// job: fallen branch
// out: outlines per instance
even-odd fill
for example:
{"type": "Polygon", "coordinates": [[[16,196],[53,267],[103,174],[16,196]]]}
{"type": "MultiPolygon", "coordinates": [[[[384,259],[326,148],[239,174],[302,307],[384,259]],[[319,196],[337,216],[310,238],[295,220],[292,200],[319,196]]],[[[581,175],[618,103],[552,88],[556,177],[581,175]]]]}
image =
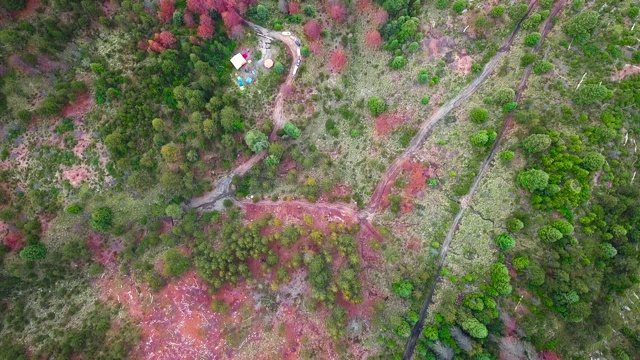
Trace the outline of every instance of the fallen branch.
{"type": "Polygon", "coordinates": [[[587,74],[586,71],[579,83],[576,88],[576,90],[580,87],[585,78],[587,74]]]}

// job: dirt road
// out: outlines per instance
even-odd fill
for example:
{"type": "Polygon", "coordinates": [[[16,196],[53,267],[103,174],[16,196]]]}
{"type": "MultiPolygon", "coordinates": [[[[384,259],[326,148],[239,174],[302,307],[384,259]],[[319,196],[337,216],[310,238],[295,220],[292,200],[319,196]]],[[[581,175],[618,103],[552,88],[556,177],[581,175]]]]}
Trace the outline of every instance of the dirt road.
{"type": "MultiPolygon", "coordinates": [[[[470,205],[473,197],[477,189],[496,153],[499,148],[502,139],[513,122],[513,117],[510,113],[506,118],[500,133],[496,139],[489,154],[484,161],[468,193],[460,202],[460,208],[453,221],[448,231],[442,246],[436,276],[433,281],[428,295],[421,309],[418,322],[415,324],[407,344],[403,358],[404,360],[408,360],[411,358],[417,342],[418,337],[422,330],[428,309],[431,304],[435,289],[441,277],[441,272],[452,240],[456,232],[463,215],[470,205]]],[[[540,42],[534,49],[537,53],[540,49],[545,38],[554,25],[553,20],[566,6],[566,0],[559,0],[554,5],[546,21],[541,25],[541,33],[542,37],[540,42]]],[[[533,65],[529,65],[525,69],[516,93],[515,101],[520,103],[532,70],[533,65]]],[[[529,14],[537,2],[533,2],[530,6],[527,14],[518,24],[514,30],[509,40],[513,41],[513,36],[518,29],[521,23],[529,14]]]]}

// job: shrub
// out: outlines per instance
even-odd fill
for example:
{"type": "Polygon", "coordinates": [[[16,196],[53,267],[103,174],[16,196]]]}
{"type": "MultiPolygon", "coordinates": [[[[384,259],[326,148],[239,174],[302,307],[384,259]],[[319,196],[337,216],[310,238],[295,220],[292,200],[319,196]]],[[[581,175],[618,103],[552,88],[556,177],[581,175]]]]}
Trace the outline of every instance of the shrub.
{"type": "Polygon", "coordinates": [[[547,61],[543,61],[536,63],[533,68],[533,72],[537,75],[540,75],[546,73],[550,71],[554,68],[553,64],[547,61]]]}
{"type": "Polygon", "coordinates": [[[420,48],[418,43],[416,42],[412,42],[408,45],[407,50],[410,52],[417,52],[419,49],[420,48]]]}
{"type": "Polygon", "coordinates": [[[466,9],[467,5],[467,3],[466,2],[462,0],[458,0],[453,4],[452,9],[455,13],[460,14],[466,9]]]}
{"type": "Polygon", "coordinates": [[[512,151],[508,150],[504,150],[500,152],[500,157],[503,161],[508,162],[514,159],[515,153],[512,151]]]}
{"type": "Polygon", "coordinates": [[[45,245],[38,241],[28,245],[23,249],[22,249],[19,255],[22,258],[29,261],[35,261],[40,260],[45,258],[47,253],[47,249],[45,245]]]}
{"type": "Polygon", "coordinates": [[[527,52],[521,57],[520,61],[520,65],[523,67],[525,67],[535,62],[537,57],[536,54],[528,52],[527,52]]]}
{"type": "Polygon", "coordinates": [[[112,225],[113,215],[112,210],[108,207],[100,207],[95,210],[91,215],[91,227],[97,231],[101,232],[105,232],[109,230],[112,225]]]}
{"type": "Polygon", "coordinates": [[[500,263],[496,263],[491,266],[491,286],[493,290],[496,293],[500,295],[507,295],[512,292],[512,288],[510,284],[510,280],[509,273],[507,268],[504,264],[500,263]]]}
{"type": "Polygon", "coordinates": [[[25,9],[27,5],[27,0],[2,0],[2,2],[0,2],[0,5],[10,11],[19,11],[25,9]]]}
{"type": "Polygon", "coordinates": [[[602,167],[605,162],[605,157],[601,154],[597,152],[588,152],[584,157],[581,164],[584,168],[590,171],[596,171],[602,168],[602,167]]]}
{"type": "Polygon", "coordinates": [[[522,187],[530,191],[543,190],[548,186],[549,175],[545,172],[541,170],[535,169],[520,171],[517,177],[517,183],[522,187]]]}
{"type": "Polygon", "coordinates": [[[427,71],[425,70],[420,70],[419,74],[418,75],[418,82],[421,84],[425,84],[429,81],[430,77],[427,71]]]}
{"type": "Polygon", "coordinates": [[[529,266],[530,262],[528,258],[524,256],[518,256],[514,258],[513,257],[512,263],[513,267],[518,271],[523,270],[529,266]]]}
{"type": "Polygon", "coordinates": [[[265,165],[270,166],[276,166],[280,163],[280,159],[276,156],[274,155],[268,155],[263,161],[265,165]]]}
{"type": "Polygon", "coordinates": [[[291,122],[287,122],[284,127],[284,131],[286,135],[295,140],[296,139],[301,135],[301,132],[299,128],[292,123],[291,122]]]}
{"type": "Polygon", "coordinates": [[[316,10],[314,6],[310,5],[306,5],[304,9],[303,10],[304,14],[309,17],[315,17],[316,13],[316,10]]]}
{"type": "Polygon", "coordinates": [[[65,208],[65,212],[69,214],[76,215],[82,212],[82,208],[79,204],[75,203],[76,204],[72,204],[65,208]]]}
{"type": "Polygon", "coordinates": [[[480,147],[488,145],[492,143],[495,139],[497,135],[496,131],[490,130],[482,130],[470,136],[470,141],[472,145],[480,147]]]}
{"type": "Polygon", "coordinates": [[[495,103],[500,106],[502,106],[507,103],[513,101],[513,100],[515,96],[515,92],[513,89],[509,88],[502,88],[498,90],[497,90],[493,98],[494,102],[495,103]]]}
{"type": "Polygon", "coordinates": [[[475,107],[471,109],[469,113],[469,117],[473,122],[477,123],[481,123],[485,122],[488,118],[488,111],[486,108],[480,107],[475,107]]]}
{"type": "Polygon", "coordinates": [[[510,113],[518,107],[518,103],[514,101],[504,104],[503,109],[503,111],[506,113],[510,113]]]}
{"type": "Polygon", "coordinates": [[[423,328],[422,334],[430,341],[434,341],[438,339],[439,335],[438,329],[436,325],[431,325],[423,328]]]}
{"type": "Polygon", "coordinates": [[[495,242],[496,244],[501,250],[506,251],[510,250],[515,247],[516,244],[514,239],[508,234],[504,233],[496,237],[495,242]]]}
{"type": "Polygon", "coordinates": [[[510,18],[513,22],[517,22],[521,20],[526,14],[528,10],[528,6],[524,3],[520,3],[513,6],[508,9],[508,13],[510,18]]]}
{"type": "Polygon", "coordinates": [[[174,219],[181,219],[184,213],[182,208],[177,204],[169,204],[165,209],[165,214],[170,217],[174,219]]]}
{"type": "Polygon", "coordinates": [[[539,152],[545,150],[550,146],[552,141],[550,136],[545,134],[533,134],[526,138],[522,142],[522,146],[527,153],[539,152]]]}
{"type": "Polygon", "coordinates": [[[421,104],[424,105],[428,105],[430,101],[430,98],[427,96],[423,96],[421,99],[421,104]]]}
{"type": "Polygon", "coordinates": [[[402,298],[409,298],[412,294],[414,288],[412,284],[407,280],[403,280],[401,281],[393,284],[393,290],[395,294],[402,298]]]}
{"type": "Polygon", "coordinates": [[[467,307],[472,310],[478,311],[482,311],[484,308],[483,295],[478,293],[473,293],[471,294],[467,294],[463,302],[463,304],[467,307]]]}
{"type": "Polygon", "coordinates": [[[513,231],[513,232],[521,230],[524,226],[523,222],[520,219],[516,218],[510,218],[507,222],[507,228],[509,231],[513,231]]]}
{"type": "Polygon", "coordinates": [[[540,228],[537,233],[539,238],[544,242],[549,243],[555,242],[563,237],[563,234],[557,229],[549,225],[547,225],[540,228]]]}
{"type": "Polygon", "coordinates": [[[190,261],[188,257],[182,254],[182,252],[174,248],[166,251],[163,256],[164,265],[163,272],[165,276],[174,277],[180,276],[188,270],[190,266],[190,261]]]}
{"type": "Polygon", "coordinates": [[[163,145],[161,149],[161,153],[163,157],[167,162],[172,163],[178,162],[180,160],[181,156],[180,148],[175,144],[173,143],[168,143],[170,144],[163,145]]]}
{"type": "Polygon", "coordinates": [[[590,11],[585,11],[577,15],[573,18],[567,22],[564,28],[566,34],[572,37],[576,38],[579,43],[585,43],[589,38],[591,33],[595,28],[598,24],[599,20],[599,16],[596,11],[588,10],[590,11]]]}
{"type": "Polygon", "coordinates": [[[396,56],[393,60],[391,66],[392,68],[397,70],[403,68],[406,64],[406,59],[402,56],[396,56]]]}
{"type": "Polygon", "coordinates": [[[494,7],[490,10],[489,15],[490,17],[495,18],[501,17],[505,12],[505,8],[502,6],[499,5],[494,7]]]}
{"type": "Polygon", "coordinates": [[[374,97],[369,98],[368,103],[368,107],[370,111],[373,116],[377,116],[383,113],[387,109],[387,105],[385,101],[382,98],[374,96],[374,97]]]}

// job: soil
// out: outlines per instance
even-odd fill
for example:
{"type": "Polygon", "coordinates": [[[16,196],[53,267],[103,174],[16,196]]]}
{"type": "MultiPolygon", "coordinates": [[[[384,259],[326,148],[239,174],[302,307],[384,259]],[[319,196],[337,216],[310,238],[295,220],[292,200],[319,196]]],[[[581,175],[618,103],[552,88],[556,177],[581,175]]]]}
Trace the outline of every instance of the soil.
{"type": "Polygon", "coordinates": [[[62,110],[62,116],[77,119],[75,120],[80,120],[85,113],[89,111],[94,102],[94,100],[90,93],[83,93],[76,97],[75,101],[64,106],[62,110]]]}
{"type": "Polygon", "coordinates": [[[17,12],[13,13],[13,16],[19,19],[23,19],[30,16],[36,10],[40,3],[40,1],[38,0],[28,0],[27,3],[26,7],[24,9],[17,12]]]}
{"type": "Polygon", "coordinates": [[[452,63],[452,67],[454,71],[460,74],[467,75],[471,73],[471,68],[473,64],[473,59],[471,56],[467,55],[465,50],[460,51],[462,52],[457,53],[454,62],[452,63]]]}
{"type": "Polygon", "coordinates": [[[85,165],[76,165],[78,166],[73,166],[63,169],[63,176],[72,186],[76,187],[87,181],[94,175],[89,167],[85,165]]]}
{"type": "Polygon", "coordinates": [[[623,69],[616,72],[612,77],[612,81],[620,81],[629,76],[636,74],[640,74],[640,66],[636,65],[634,65],[626,64],[623,68],[623,69]]]}

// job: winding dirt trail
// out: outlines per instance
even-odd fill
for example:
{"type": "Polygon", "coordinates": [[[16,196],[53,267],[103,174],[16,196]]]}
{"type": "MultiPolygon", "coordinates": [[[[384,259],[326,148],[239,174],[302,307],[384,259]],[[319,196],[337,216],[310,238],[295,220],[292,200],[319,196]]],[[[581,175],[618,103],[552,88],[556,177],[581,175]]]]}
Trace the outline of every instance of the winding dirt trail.
{"type": "MultiPolygon", "coordinates": [[[[419,315],[419,319],[414,326],[407,344],[403,358],[405,360],[409,360],[412,356],[419,336],[422,330],[428,309],[431,304],[435,289],[440,279],[443,266],[452,240],[457,230],[463,215],[470,205],[473,197],[477,189],[496,153],[505,134],[511,127],[513,123],[513,114],[506,115],[505,121],[498,136],[495,141],[489,154],[485,159],[467,195],[460,200],[460,208],[451,225],[444,240],[437,268],[436,276],[433,281],[427,297],[424,302],[419,315]]],[[[553,20],[567,6],[567,0],[559,0],[554,5],[547,19],[541,26],[541,40],[538,45],[534,48],[534,52],[539,52],[544,40],[554,24],[553,20]]],[[[528,65],[525,69],[522,77],[516,92],[515,101],[521,103],[522,96],[527,87],[528,80],[531,74],[533,65],[528,65]]],[[[523,20],[528,16],[538,1],[534,1],[530,5],[528,13],[518,24],[509,40],[512,41],[515,34],[523,20]]]]}
{"type": "MultiPolygon", "coordinates": [[[[286,119],[284,115],[284,89],[292,86],[298,68],[296,61],[300,58],[298,55],[298,48],[291,36],[284,35],[280,32],[270,30],[253,23],[245,20],[245,24],[259,35],[270,40],[276,39],[284,43],[291,53],[292,59],[291,65],[286,79],[280,87],[275,99],[273,115],[273,128],[268,141],[273,141],[276,139],[278,130],[282,129],[286,123],[286,119]]],[[[246,161],[239,165],[229,173],[216,181],[212,190],[199,197],[191,199],[186,206],[201,210],[207,210],[220,209],[222,200],[233,196],[231,189],[231,181],[234,176],[244,175],[249,170],[258,162],[266,157],[268,152],[264,151],[254,155],[246,161]]]]}

